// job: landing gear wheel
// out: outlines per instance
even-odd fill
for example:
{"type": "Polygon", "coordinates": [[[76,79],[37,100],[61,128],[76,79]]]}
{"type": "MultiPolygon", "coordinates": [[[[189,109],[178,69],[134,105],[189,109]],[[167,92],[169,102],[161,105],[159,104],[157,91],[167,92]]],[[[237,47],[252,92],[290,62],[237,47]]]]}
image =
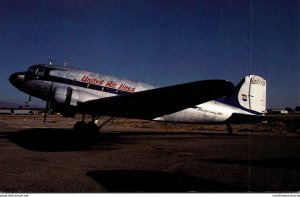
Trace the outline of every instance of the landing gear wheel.
{"type": "Polygon", "coordinates": [[[74,131],[81,132],[85,130],[87,126],[86,127],[87,124],[83,121],[78,121],[80,122],[76,122],[74,126],[74,131]]]}
{"type": "Polygon", "coordinates": [[[94,123],[92,122],[90,122],[86,124],[86,128],[87,132],[93,136],[93,137],[97,137],[99,134],[99,130],[98,126],[94,123]]]}
{"type": "Polygon", "coordinates": [[[78,133],[78,135],[82,137],[84,139],[97,139],[98,136],[99,138],[99,130],[98,126],[94,123],[92,122],[86,123],[83,121],[78,121],[74,126],[74,131],[78,133]]]}

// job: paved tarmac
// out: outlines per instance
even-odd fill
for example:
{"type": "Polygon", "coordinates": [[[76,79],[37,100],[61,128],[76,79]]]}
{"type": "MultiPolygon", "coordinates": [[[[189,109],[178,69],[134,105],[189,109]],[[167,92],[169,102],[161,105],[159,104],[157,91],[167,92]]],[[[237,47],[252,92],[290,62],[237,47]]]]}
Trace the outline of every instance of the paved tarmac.
{"type": "Polygon", "coordinates": [[[136,130],[106,130],[99,136],[90,137],[75,132],[67,126],[62,128],[48,124],[43,128],[7,127],[0,124],[0,192],[7,192],[155,192],[282,192],[291,192],[300,191],[300,136],[278,135],[264,135],[240,134],[228,137],[225,133],[210,133],[181,131],[158,132],[144,129],[136,130]]]}

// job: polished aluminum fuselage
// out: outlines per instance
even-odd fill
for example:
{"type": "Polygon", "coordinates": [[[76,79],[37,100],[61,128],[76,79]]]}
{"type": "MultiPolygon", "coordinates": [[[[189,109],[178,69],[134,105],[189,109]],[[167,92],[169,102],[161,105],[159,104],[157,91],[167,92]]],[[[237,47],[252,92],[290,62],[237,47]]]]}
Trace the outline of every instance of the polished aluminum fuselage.
{"type": "MultiPolygon", "coordinates": [[[[117,96],[122,94],[126,94],[153,89],[156,87],[140,82],[135,82],[125,79],[120,78],[77,69],[61,67],[48,67],[52,69],[47,73],[47,77],[45,77],[45,73],[39,73],[37,69],[32,77],[28,77],[29,74],[23,73],[18,76],[22,82],[17,88],[26,93],[44,100],[49,100],[50,95],[56,95],[57,103],[66,98],[61,98],[57,90],[70,88],[75,92],[76,90],[76,99],[69,104],[76,107],[78,103],[83,103],[90,100],[99,99],[107,97],[117,96]],[[25,76],[25,80],[21,75],[25,76]]],[[[233,113],[246,114],[252,114],[237,107],[222,103],[222,98],[217,100],[214,100],[204,103],[170,114],[155,118],[154,120],[161,121],[191,123],[218,123],[225,122],[233,113]]]]}

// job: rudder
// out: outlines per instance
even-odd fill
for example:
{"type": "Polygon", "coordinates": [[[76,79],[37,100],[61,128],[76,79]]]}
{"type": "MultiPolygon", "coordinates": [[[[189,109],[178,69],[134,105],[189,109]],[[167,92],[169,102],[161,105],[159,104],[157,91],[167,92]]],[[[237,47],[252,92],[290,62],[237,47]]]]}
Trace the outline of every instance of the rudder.
{"type": "Polygon", "coordinates": [[[253,113],[258,113],[260,114],[265,112],[266,110],[266,84],[267,86],[266,80],[259,76],[254,75],[250,75],[243,78],[240,82],[236,87],[234,93],[226,97],[226,103],[235,106],[253,113]]]}

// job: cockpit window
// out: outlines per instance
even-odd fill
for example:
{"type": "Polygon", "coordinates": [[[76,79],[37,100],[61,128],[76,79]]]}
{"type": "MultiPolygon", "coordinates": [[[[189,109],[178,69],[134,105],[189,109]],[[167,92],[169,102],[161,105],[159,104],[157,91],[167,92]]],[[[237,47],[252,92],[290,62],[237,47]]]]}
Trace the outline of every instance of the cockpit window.
{"type": "Polygon", "coordinates": [[[45,72],[45,69],[43,68],[38,68],[36,74],[39,76],[44,76],[45,72]]]}
{"type": "Polygon", "coordinates": [[[34,68],[30,67],[27,72],[30,73],[36,73],[36,68],[34,68]]]}

